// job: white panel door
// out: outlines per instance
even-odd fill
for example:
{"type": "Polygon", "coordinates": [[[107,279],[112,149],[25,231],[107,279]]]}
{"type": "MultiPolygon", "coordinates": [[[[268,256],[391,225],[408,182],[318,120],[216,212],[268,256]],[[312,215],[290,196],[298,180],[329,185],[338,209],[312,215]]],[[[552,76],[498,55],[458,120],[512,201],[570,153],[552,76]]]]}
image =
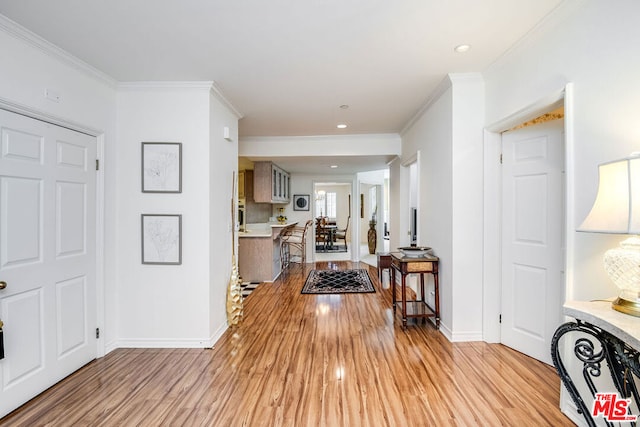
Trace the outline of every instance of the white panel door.
{"type": "Polygon", "coordinates": [[[551,365],[550,350],[552,335],[561,321],[561,309],[564,281],[564,160],[563,119],[503,133],[503,174],[502,285],[502,309],[501,342],[506,345],[551,365]]]}
{"type": "Polygon", "coordinates": [[[0,318],[3,322],[5,358],[0,361],[0,418],[96,357],[95,222],[95,177],[96,139],[89,136],[9,112],[0,109],[0,281],[6,282],[6,288],[0,291],[0,318]]]}

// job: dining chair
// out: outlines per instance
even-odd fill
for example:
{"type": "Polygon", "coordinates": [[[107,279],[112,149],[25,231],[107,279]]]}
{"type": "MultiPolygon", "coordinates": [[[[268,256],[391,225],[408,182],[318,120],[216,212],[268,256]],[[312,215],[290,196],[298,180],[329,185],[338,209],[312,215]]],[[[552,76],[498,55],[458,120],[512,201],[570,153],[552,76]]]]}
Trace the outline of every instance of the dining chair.
{"type": "Polygon", "coordinates": [[[335,237],[336,242],[339,240],[343,240],[345,244],[345,250],[348,250],[347,241],[347,234],[349,226],[350,220],[350,215],[347,220],[346,228],[342,229],[337,229],[334,235],[335,237]]]}
{"type": "Polygon", "coordinates": [[[316,248],[317,250],[317,245],[321,245],[326,252],[326,246],[328,242],[328,237],[329,237],[325,228],[326,222],[326,217],[316,217],[315,238],[316,248]]]}

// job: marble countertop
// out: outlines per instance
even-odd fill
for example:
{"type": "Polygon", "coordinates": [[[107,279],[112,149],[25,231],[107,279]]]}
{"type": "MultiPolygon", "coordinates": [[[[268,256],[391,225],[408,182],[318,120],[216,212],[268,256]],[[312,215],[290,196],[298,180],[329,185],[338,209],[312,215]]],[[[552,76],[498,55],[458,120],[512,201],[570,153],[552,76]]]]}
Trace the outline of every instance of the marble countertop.
{"type": "Polygon", "coordinates": [[[640,318],[625,314],[614,310],[611,306],[611,300],[584,301],[567,301],[564,305],[564,314],[571,317],[582,320],[606,331],[619,338],[635,349],[640,350],[640,318]]]}
{"type": "Polygon", "coordinates": [[[288,222],[284,224],[278,223],[267,223],[247,224],[246,231],[238,232],[238,238],[269,238],[273,237],[274,229],[283,228],[287,226],[297,224],[297,222],[288,222]]]}

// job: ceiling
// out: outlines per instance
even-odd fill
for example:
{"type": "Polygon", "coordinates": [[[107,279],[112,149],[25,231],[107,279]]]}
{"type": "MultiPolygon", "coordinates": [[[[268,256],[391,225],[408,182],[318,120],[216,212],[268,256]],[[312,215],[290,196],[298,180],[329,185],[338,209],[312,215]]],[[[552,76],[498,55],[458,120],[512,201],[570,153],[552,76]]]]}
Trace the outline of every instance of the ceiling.
{"type": "Polygon", "coordinates": [[[119,81],[214,81],[226,97],[243,115],[238,127],[241,136],[293,136],[400,132],[421,107],[439,82],[450,72],[478,72],[486,68],[557,6],[560,0],[230,0],[115,0],[103,1],[71,0],[0,0],[0,13],[6,16],[119,81]],[[471,49],[465,53],[454,53],[454,46],[470,43],[471,49]],[[335,128],[341,121],[349,126],[343,130],[335,128]]]}
{"type": "MultiPolygon", "coordinates": [[[[562,0],[182,0],[111,0],[107,1],[67,0],[0,0],[0,13],[119,81],[214,81],[223,94],[243,116],[239,123],[239,136],[299,136],[398,133],[413,118],[448,72],[482,72],[557,6],[562,0]],[[456,53],[453,47],[467,43],[472,47],[467,53],[456,53]],[[337,129],[339,123],[348,124],[346,129],[337,129]]],[[[272,160],[289,172],[316,174],[348,174],[385,168],[392,156],[347,156],[341,157],[307,157],[253,158],[249,160],[272,160]]]]}
{"type": "MultiPolygon", "coordinates": [[[[392,155],[373,155],[369,156],[325,156],[303,157],[290,156],[288,157],[252,157],[248,159],[253,162],[260,161],[272,161],[282,168],[291,173],[314,175],[351,175],[361,172],[381,170],[388,168],[387,164],[396,157],[392,155]],[[332,165],[338,166],[335,169],[331,168],[332,165]]],[[[240,162],[240,169],[253,169],[253,164],[240,162]]]]}

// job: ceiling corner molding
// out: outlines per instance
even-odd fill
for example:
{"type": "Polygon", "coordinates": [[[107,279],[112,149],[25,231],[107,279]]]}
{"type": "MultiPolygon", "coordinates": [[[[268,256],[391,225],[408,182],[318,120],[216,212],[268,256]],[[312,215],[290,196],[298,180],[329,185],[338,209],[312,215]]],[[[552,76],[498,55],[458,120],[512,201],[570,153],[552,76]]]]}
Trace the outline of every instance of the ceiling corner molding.
{"type": "Polygon", "coordinates": [[[105,133],[102,130],[86,126],[72,120],[65,118],[49,114],[26,105],[12,101],[3,97],[0,97],[0,109],[6,110],[41,121],[45,122],[95,137],[105,133]]]}
{"type": "Polygon", "coordinates": [[[558,25],[570,16],[574,15],[576,11],[584,6],[589,0],[573,0],[571,1],[562,1],[550,12],[545,16],[532,28],[527,32],[510,47],[506,50],[494,61],[483,70],[483,75],[488,72],[500,67],[512,53],[524,47],[528,41],[540,34],[544,33],[545,29],[558,25]]]}
{"type": "Polygon", "coordinates": [[[211,85],[211,91],[215,97],[227,107],[236,117],[239,121],[242,117],[243,119],[243,114],[233,105],[223,93],[221,89],[214,80],[211,85]]]}
{"type": "Polygon", "coordinates": [[[127,82],[119,82],[117,85],[118,89],[190,89],[199,89],[210,90],[213,84],[213,81],[129,81],[127,82]]]}
{"type": "Polygon", "coordinates": [[[27,29],[3,15],[0,13],[0,30],[12,36],[17,39],[21,40],[44,53],[57,60],[72,67],[90,77],[112,88],[116,88],[117,82],[115,79],[103,72],[83,61],[27,29]]]}
{"type": "Polygon", "coordinates": [[[484,82],[484,78],[482,73],[476,72],[468,72],[466,73],[449,73],[448,76],[452,84],[463,82],[484,82]]]}
{"type": "Polygon", "coordinates": [[[451,87],[452,81],[450,75],[446,75],[434,90],[427,98],[423,104],[407,123],[403,127],[399,133],[402,137],[416,122],[433,104],[435,102],[451,87]]]}

